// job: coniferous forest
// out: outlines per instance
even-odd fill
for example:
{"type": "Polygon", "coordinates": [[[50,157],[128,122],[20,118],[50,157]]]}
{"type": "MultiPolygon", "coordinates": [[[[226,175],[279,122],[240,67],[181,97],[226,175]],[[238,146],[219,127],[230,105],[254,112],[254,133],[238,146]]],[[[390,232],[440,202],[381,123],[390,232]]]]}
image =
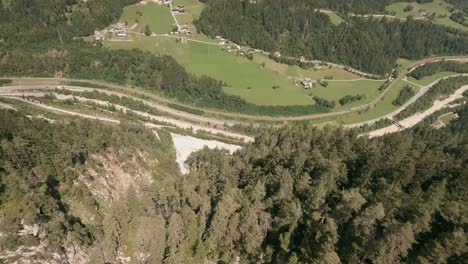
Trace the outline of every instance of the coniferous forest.
{"type": "MultiPolygon", "coordinates": [[[[160,133],[159,139],[143,128],[132,125],[112,126],[86,121],[51,124],[39,119],[32,120],[12,111],[0,111],[0,207],[1,221],[0,232],[13,234],[21,228],[20,221],[40,223],[40,232],[46,232],[49,251],[61,251],[72,243],[75,248],[89,253],[95,264],[114,259],[121,244],[152,254],[148,263],[184,263],[190,260],[195,263],[216,259],[223,264],[237,260],[247,264],[261,260],[266,263],[458,263],[467,258],[466,237],[467,214],[466,194],[467,178],[468,107],[459,111],[460,118],[441,130],[421,126],[415,130],[374,139],[360,138],[356,132],[329,128],[319,129],[306,125],[272,128],[261,133],[254,142],[233,156],[218,150],[204,150],[191,157],[188,162],[192,169],[188,176],[180,175],[172,158],[169,134],[160,133]],[[113,179],[108,177],[109,170],[121,161],[126,164],[115,177],[130,174],[133,182],[125,193],[116,182],[118,195],[113,191],[106,193],[101,180],[93,179],[100,174],[110,185],[113,179]]],[[[2,248],[9,249],[21,245],[36,246],[44,242],[42,237],[2,236],[2,248]]]]}
{"type": "MultiPolygon", "coordinates": [[[[468,105],[462,104],[444,110],[456,112],[458,117],[439,129],[434,129],[429,119],[411,129],[376,138],[369,138],[357,130],[302,123],[256,128],[256,139],[230,156],[227,151],[204,149],[191,155],[187,162],[191,172],[183,176],[178,166],[172,136],[167,130],[152,130],[123,118],[118,125],[49,113],[45,118],[40,110],[17,103],[18,111],[0,109],[0,263],[17,260],[5,257],[14,252],[26,255],[35,251],[33,263],[109,263],[279,263],[317,263],[321,264],[358,263],[375,264],[412,263],[465,263],[468,258],[468,105]]],[[[208,77],[191,75],[170,56],[159,56],[138,50],[110,50],[74,39],[116,21],[125,5],[134,4],[133,0],[13,0],[0,2],[0,76],[52,76],[102,80],[123,85],[138,86],[194,105],[250,113],[291,114],[282,108],[256,106],[222,92],[223,83],[208,77]]],[[[347,17],[345,23],[335,27],[326,15],[313,10],[319,8],[338,10],[340,15],[384,12],[384,7],[394,0],[208,0],[197,25],[200,30],[212,36],[221,35],[241,44],[272,51],[279,51],[286,56],[302,56],[341,63],[377,74],[389,73],[398,58],[416,59],[435,55],[468,54],[468,34],[411,18],[406,21],[347,17]]],[[[468,77],[454,77],[438,83],[416,103],[399,114],[406,117],[430,106],[434,101],[460,88],[468,77]]],[[[442,71],[465,72],[466,64],[445,61],[423,66],[410,73],[417,79],[442,71]]],[[[294,113],[326,112],[337,104],[316,96],[317,105],[293,108],[294,113]]],[[[401,105],[415,93],[409,86],[403,88],[394,104],[401,105]]],[[[342,97],[338,102],[342,105],[363,99],[364,95],[342,97]]],[[[465,5],[463,0],[449,0],[454,4],[465,5]]],[[[1,103],[14,104],[10,99],[1,98],[1,103]]]]}
{"type": "Polygon", "coordinates": [[[75,37],[87,36],[92,34],[95,29],[106,27],[120,17],[123,7],[137,2],[136,0],[90,0],[86,1],[74,0],[55,1],[51,0],[43,0],[39,1],[29,0],[16,0],[12,1],[0,1],[0,47],[23,46],[45,42],[54,45],[70,41],[75,37]]]}
{"type": "MultiPolygon", "coordinates": [[[[372,19],[366,18],[348,17],[347,22],[336,26],[331,23],[328,16],[315,10],[317,6],[316,2],[303,0],[247,1],[213,0],[208,2],[197,24],[199,30],[213,37],[220,35],[239,44],[261,49],[271,52],[279,51],[282,55],[298,57],[303,56],[310,59],[322,60],[345,64],[364,71],[382,75],[389,72],[394,68],[397,58],[418,59],[435,55],[468,54],[468,33],[451,29],[433,24],[429,22],[410,19],[405,21],[376,18],[372,19]]],[[[382,3],[386,1],[359,1],[369,3],[369,7],[378,2],[382,3]]],[[[341,3],[350,1],[335,1],[341,3]]]]}

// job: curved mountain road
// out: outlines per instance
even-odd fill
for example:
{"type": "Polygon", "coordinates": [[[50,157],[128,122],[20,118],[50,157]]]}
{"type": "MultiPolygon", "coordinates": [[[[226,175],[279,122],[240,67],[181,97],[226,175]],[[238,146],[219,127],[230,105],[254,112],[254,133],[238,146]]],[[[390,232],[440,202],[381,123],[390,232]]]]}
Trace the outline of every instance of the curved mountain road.
{"type": "Polygon", "coordinates": [[[395,124],[376,130],[369,132],[368,135],[370,137],[375,137],[382,136],[386,134],[398,132],[403,130],[414,126],[422,121],[427,117],[433,114],[437,111],[442,109],[448,106],[449,104],[458,99],[463,98],[463,93],[468,90],[468,84],[460,88],[452,94],[447,98],[443,100],[438,100],[434,102],[432,106],[428,109],[424,111],[415,114],[409,117],[398,122],[399,126],[395,124]]]}

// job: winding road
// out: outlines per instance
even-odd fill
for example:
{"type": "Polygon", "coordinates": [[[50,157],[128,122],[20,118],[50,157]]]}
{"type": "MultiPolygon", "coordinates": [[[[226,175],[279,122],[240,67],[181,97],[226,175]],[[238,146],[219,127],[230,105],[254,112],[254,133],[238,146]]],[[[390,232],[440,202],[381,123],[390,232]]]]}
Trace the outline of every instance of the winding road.
{"type": "Polygon", "coordinates": [[[437,111],[449,106],[452,102],[458,99],[463,98],[463,93],[468,90],[468,84],[460,88],[447,98],[443,100],[438,100],[434,102],[432,106],[428,109],[422,112],[417,113],[414,115],[402,120],[397,123],[399,124],[393,124],[387,127],[373,131],[369,132],[368,135],[370,137],[375,137],[382,136],[386,134],[398,132],[403,130],[414,126],[425,119],[427,117],[433,114],[437,111]]]}
{"type": "Polygon", "coordinates": [[[394,111],[378,118],[370,120],[363,122],[353,124],[345,125],[345,127],[353,128],[354,127],[359,127],[365,125],[371,125],[383,119],[393,119],[393,117],[397,115],[408,107],[415,102],[424,95],[436,84],[440,81],[451,77],[458,76],[468,76],[468,74],[456,74],[454,75],[448,76],[437,80],[433,82],[426,86],[423,86],[416,94],[400,107],[394,111]]]}
{"type": "MultiPolygon", "coordinates": [[[[78,92],[85,92],[98,91],[105,94],[131,98],[159,111],[169,114],[172,117],[152,116],[151,118],[156,121],[166,122],[178,127],[186,129],[190,127],[197,131],[206,131],[213,134],[221,134],[228,137],[232,137],[241,139],[245,142],[251,142],[253,138],[239,133],[235,133],[225,130],[224,126],[231,126],[245,123],[238,121],[232,121],[224,120],[223,117],[247,118],[253,120],[284,121],[308,120],[312,119],[337,116],[358,111],[365,108],[375,106],[379,101],[383,99],[388,92],[394,85],[400,81],[407,81],[405,75],[401,75],[390,84],[379,96],[369,103],[349,110],[320,114],[291,117],[279,117],[257,116],[203,109],[185,105],[179,102],[137,89],[111,84],[102,81],[86,80],[57,79],[49,78],[9,78],[15,81],[15,85],[0,87],[0,97],[13,97],[31,103],[20,98],[24,93],[37,93],[52,92],[59,87],[68,90],[78,92]],[[175,104],[201,110],[217,117],[210,117],[197,115],[171,108],[166,104],[175,104]],[[62,85],[71,81],[79,82],[80,81],[100,85],[105,85],[107,89],[101,89],[69,85],[62,85]],[[141,99],[143,96],[149,99],[141,99]]],[[[456,74],[439,79],[426,86],[422,87],[414,96],[403,105],[394,111],[378,118],[344,126],[349,128],[358,127],[364,125],[371,125],[382,119],[391,119],[416,101],[430,90],[430,88],[441,80],[455,76],[468,76],[468,74],[456,74]]],[[[73,114],[67,110],[59,111],[55,109],[50,109],[51,110],[67,114],[73,114]]],[[[460,58],[452,58],[452,60],[468,61],[466,57],[460,58]]],[[[427,63],[427,59],[419,62],[418,66],[427,63]]],[[[46,107],[42,104],[34,103],[35,106],[46,107]]],[[[99,101],[98,104],[107,104],[109,102],[99,101]]],[[[123,109],[125,107],[114,105],[119,109],[123,109]]],[[[142,115],[150,115],[146,113],[139,113],[142,115]]],[[[80,99],[84,101],[85,97],[80,99]]],[[[433,61],[438,59],[430,59],[433,61]]]]}

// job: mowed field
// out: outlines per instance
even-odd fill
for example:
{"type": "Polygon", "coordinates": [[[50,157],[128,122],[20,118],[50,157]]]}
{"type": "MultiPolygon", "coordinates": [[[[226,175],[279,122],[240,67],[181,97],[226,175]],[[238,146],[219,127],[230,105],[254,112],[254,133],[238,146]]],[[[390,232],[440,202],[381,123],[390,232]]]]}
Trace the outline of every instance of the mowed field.
{"type": "Polygon", "coordinates": [[[324,118],[320,119],[312,120],[313,123],[338,124],[350,124],[362,122],[378,118],[390,113],[399,107],[392,104],[392,102],[398,97],[401,90],[406,86],[410,86],[416,93],[420,88],[416,86],[404,81],[400,81],[390,90],[383,99],[372,108],[367,111],[361,111],[333,117],[329,118],[324,118]]]}
{"type": "MultiPolygon", "coordinates": [[[[210,43],[203,43],[191,41],[187,43],[180,43],[177,36],[165,36],[149,37],[136,34],[132,35],[133,42],[107,42],[106,46],[112,49],[131,49],[135,48],[149,51],[155,54],[171,55],[191,73],[199,76],[204,75],[223,81],[227,84],[223,89],[226,93],[239,96],[251,103],[259,105],[277,105],[281,106],[314,104],[313,96],[317,96],[337,102],[337,107],[333,110],[341,110],[364,104],[376,97],[379,93],[378,88],[382,82],[364,79],[340,68],[324,68],[316,71],[303,69],[297,66],[293,66],[277,63],[263,54],[255,54],[254,59],[250,60],[227,52],[213,40],[202,34],[194,34],[192,38],[210,43]],[[326,88],[319,85],[312,89],[306,90],[300,85],[295,85],[295,80],[307,77],[316,80],[332,78],[326,88]],[[357,95],[364,94],[366,99],[343,106],[339,106],[338,100],[347,95],[357,95]]],[[[174,22],[168,7],[153,4],[143,5],[133,5],[125,8],[121,21],[127,21],[128,29],[138,20],[138,25],[133,31],[141,32],[147,23],[154,32],[161,34],[167,33],[174,22]]],[[[199,18],[204,6],[199,0],[173,0],[173,6],[183,5],[186,10],[185,14],[176,15],[179,24],[192,24],[194,19],[199,18]]]]}
{"type": "Polygon", "coordinates": [[[420,14],[420,12],[425,11],[429,13],[435,13],[435,18],[433,21],[433,23],[442,25],[463,30],[468,30],[468,27],[452,21],[449,17],[451,14],[449,10],[452,6],[444,1],[442,0],[434,0],[433,2],[429,3],[420,4],[416,2],[409,3],[407,2],[398,2],[390,5],[386,7],[386,11],[390,12],[394,12],[396,17],[407,18],[408,16],[412,16],[419,19],[425,17],[420,14]],[[409,5],[413,5],[414,9],[408,12],[404,12],[405,7],[409,5]]]}
{"type": "MultiPolygon", "coordinates": [[[[207,75],[216,79],[224,81],[228,85],[223,89],[226,93],[240,96],[249,102],[260,105],[305,105],[314,103],[312,97],[316,95],[329,100],[337,100],[346,95],[366,94],[366,101],[378,96],[378,88],[382,82],[370,80],[361,80],[355,75],[338,68],[324,69],[317,72],[277,63],[262,55],[256,56],[253,61],[225,52],[220,46],[194,42],[190,42],[183,44],[178,42],[176,38],[170,37],[150,37],[134,35],[135,42],[110,42],[106,44],[109,48],[118,49],[126,49],[139,48],[157,54],[171,55],[190,72],[196,75],[207,75]],[[333,76],[334,80],[329,81],[328,87],[319,86],[308,91],[294,84],[293,77],[309,77],[315,79],[320,79],[326,76],[333,76]],[[357,80],[340,82],[335,80],[357,80]]],[[[364,100],[357,103],[362,104],[364,100]]]]}
{"type": "Polygon", "coordinates": [[[204,7],[203,3],[197,0],[173,0],[172,5],[175,6],[180,5],[184,6],[186,13],[177,15],[177,18],[180,24],[189,23],[199,18],[204,7]],[[182,22],[180,21],[183,20],[182,22]]]}
{"type": "Polygon", "coordinates": [[[134,5],[128,6],[124,8],[123,13],[120,19],[121,22],[127,22],[127,28],[132,28],[133,25],[138,24],[132,31],[139,32],[143,32],[146,25],[150,27],[151,31],[160,34],[165,34],[170,32],[174,23],[175,23],[172,17],[170,8],[164,5],[159,5],[150,3],[146,5],[134,5]]]}

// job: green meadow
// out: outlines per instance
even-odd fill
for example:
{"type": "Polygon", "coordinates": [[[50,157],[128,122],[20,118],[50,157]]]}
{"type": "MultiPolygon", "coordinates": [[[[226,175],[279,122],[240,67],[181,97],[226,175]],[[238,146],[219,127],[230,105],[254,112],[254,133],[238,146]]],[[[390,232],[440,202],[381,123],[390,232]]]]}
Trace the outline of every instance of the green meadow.
{"type": "Polygon", "coordinates": [[[423,86],[428,85],[433,82],[441,78],[447,77],[448,76],[460,74],[461,73],[449,72],[439,72],[435,74],[432,74],[434,75],[424,77],[419,80],[416,79],[412,77],[408,77],[408,80],[415,83],[423,86]]]}
{"type": "Polygon", "coordinates": [[[314,123],[339,124],[350,124],[362,122],[369,120],[375,119],[390,113],[399,108],[391,103],[398,97],[401,90],[407,85],[413,88],[414,91],[418,91],[420,88],[407,82],[403,81],[399,81],[393,88],[389,90],[385,97],[372,108],[363,111],[355,112],[338,116],[313,120],[314,123]]]}
{"type": "MultiPolygon", "coordinates": [[[[329,100],[337,100],[346,95],[366,94],[366,100],[370,100],[378,95],[378,88],[382,82],[367,80],[361,80],[355,75],[338,68],[324,69],[317,71],[302,69],[296,66],[290,66],[274,62],[263,55],[256,55],[252,61],[242,57],[225,52],[220,46],[194,42],[182,43],[178,42],[176,37],[150,37],[135,35],[134,42],[110,42],[106,44],[111,49],[127,49],[138,48],[158,54],[171,55],[190,72],[196,75],[206,75],[225,82],[224,91],[229,94],[240,96],[249,102],[260,105],[305,105],[314,103],[312,97],[316,95],[329,100]],[[315,79],[320,79],[326,76],[333,76],[334,80],[330,81],[328,87],[318,86],[310,90],[305,90],[299,85],[295,85],[293,78],[300,78],[307,77],[315,79]],[[335,80],[356,80],[347,82],[339,82],[335,80]]],[[[361,105],[364,102],[356,102],[361,105]]]]}
{"type": "Polygon", "coordinates": [[[173,0],[172,5],[175,6],[179,5],[183,5],[186,12],[184,15],[177,15],[177,16],[178,21],[180,16],[189,16],[191,19],[189,23],[199,18],[204,7],[203,3],[197,0],[173,0]]]}
{"type": "Polygon", "coordinates": [[[432,22],[436,24],[444,25],[445,26],[463,30],[468,30],[468,27],[452,21],[449,17],[451,14],[449,9],[453,7],[451,5],[442,0],[435,0],[429,3],[420,4],[416,2],[398,2],[390,5],[386,7],[386,11],[395,14],[395,16],[403,18],[407,18],[408,16],[412,16],[417,19],[421,19],[425,17],[420,13],[424,11],[426,12],[435,14],[435,18],[432,22]],[[411,5],[414,7],[413,10],[406,12],[404,10],[407,5],[411,5]]]}
{"type": "Polygon", "coordinates": [[[151,4],[143,5],[137,5],[126,6],[120,19],[121,22],[126,22],[127,28],[131,28],[133,25],[137,24],[136,28],[132,29],[132,31],[143,32],[146,25],[150,27],[151,31],[160,34],[164,34],[168,33],[172,30],[172,26],[175,22],[172,17],[171,13],[170,8],[164,5],[151,4]]]}

